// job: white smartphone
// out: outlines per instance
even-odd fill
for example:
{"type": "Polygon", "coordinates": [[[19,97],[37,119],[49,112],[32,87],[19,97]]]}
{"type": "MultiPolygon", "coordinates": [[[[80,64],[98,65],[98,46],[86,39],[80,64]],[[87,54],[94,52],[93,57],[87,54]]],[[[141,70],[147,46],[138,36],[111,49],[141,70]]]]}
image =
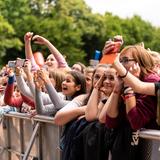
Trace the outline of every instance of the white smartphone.
{"type": "Polygon", "coordinates": [[[16,66],[16,61],[8,61],[8,67],[11,68],[15,68],[16,66]]]}

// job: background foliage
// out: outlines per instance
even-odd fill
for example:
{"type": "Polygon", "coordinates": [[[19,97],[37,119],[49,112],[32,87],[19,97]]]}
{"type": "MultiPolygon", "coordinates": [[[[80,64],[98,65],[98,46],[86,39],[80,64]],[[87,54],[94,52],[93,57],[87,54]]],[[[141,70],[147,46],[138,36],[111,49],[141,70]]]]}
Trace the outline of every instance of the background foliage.
{"type": "MultiPolygon", "coordinates": [[[[102,50],[105,42],[107,40],[115,35],[120,34],[124,36],[125,45],[138,43],[144,41],[145,47],[159,52],[160,48],[159,42],[160,40],[160,28],[154,27],[150,23],[143,20],[139,16],[135,15],[134,17],[130,18],[123,19],[110,13],[106,12],[105,15],[95,14],[92,13],[90,8],[87,6],[83,0],[15,0],[4,0],[0,2],[0,63],[1,65],[5,64],[9,60],[15,59],[17,57],[24,57],[24,44],[23,37],[26,32],[31,31],[35,34],[41,35],[50,40],[61,53],[65,55],[70,65],[77,61],[80,61],[84,63],[88,63],[89,58],[93,58],[93,54],[95,50],[102,50]]],[[[33,52],[38,50],[43,53],[45,57],[49,54],[49,51],[43,46],[36,45],[32,44],[33,52]]]]}

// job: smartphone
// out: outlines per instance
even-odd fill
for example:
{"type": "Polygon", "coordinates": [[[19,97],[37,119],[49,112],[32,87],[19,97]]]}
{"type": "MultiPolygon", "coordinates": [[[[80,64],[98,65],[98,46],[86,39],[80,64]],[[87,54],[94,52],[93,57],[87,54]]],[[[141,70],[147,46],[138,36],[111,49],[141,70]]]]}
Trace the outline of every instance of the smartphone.
{"type": "Polygon", "coordinates": [[[24,65],[25,59],[17,59],[16,62],[16,67],[23,67],[24,65]]]}
{"type": "Polygon", "coordinates": [[[8,67],[11,68],[15,68],[16,66],[16,61],[8,61],[8,67]]]}
{"type": "Polygon", "coordinates": [[[109,54],[103,55],[103,56],[100,61],[100,64],[112,64],[114,61],[117,55],[115,53],[111,53],[109,54]]]}
{"type": "Polygon", "coordinates": [[[119,41],[115,42],[114,43],[115,47],[114,48],[112,51],[112,53],[118,53],[121,47],[122,43],[119,41]]]}

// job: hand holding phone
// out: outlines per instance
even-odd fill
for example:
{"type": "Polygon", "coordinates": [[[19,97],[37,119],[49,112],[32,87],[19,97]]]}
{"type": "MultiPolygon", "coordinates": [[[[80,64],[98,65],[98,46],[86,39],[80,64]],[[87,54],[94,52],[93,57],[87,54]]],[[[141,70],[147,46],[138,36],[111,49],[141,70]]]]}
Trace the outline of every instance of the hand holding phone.
{"type": "Polygon", "coordinates": [[[25,59],[17,59],[16,62],[16,67],[23,67],[24,65],[25,59]]]}
{"type": "Polygon", "coordinates": [[[112,53],[118,53],[122,44],[120,43],[122,42],[117,42],[119,41],[115,42],[114,43],[114,50],[113,48],[112,53]]]}
{"type": "Polygon", "coordinates": [[[103,56],[100,61],[100,63],[105,64],[113,64],[114,61],[117,55],[116,53],[118,53],[122,44],[123,44],[123,40],[122,36],[118,35],[116,36],[114,36],[113,41],[111,40],[107,41],[103,50],[103,56]]]}

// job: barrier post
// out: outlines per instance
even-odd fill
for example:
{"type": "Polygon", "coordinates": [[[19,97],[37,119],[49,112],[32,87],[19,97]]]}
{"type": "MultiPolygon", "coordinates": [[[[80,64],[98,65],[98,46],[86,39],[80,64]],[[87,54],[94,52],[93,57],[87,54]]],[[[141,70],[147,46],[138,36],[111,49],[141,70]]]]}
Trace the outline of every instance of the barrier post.
{"type": "Polygon", "coordinates": [[[23,159],[23,160],[27,160],[28,156],[30,152],[35,139],[37,133],[40,125],[39,126],[39,122],[38,121],[35,127],[32,135],[28,146],[24,156],[23,159]]]}

